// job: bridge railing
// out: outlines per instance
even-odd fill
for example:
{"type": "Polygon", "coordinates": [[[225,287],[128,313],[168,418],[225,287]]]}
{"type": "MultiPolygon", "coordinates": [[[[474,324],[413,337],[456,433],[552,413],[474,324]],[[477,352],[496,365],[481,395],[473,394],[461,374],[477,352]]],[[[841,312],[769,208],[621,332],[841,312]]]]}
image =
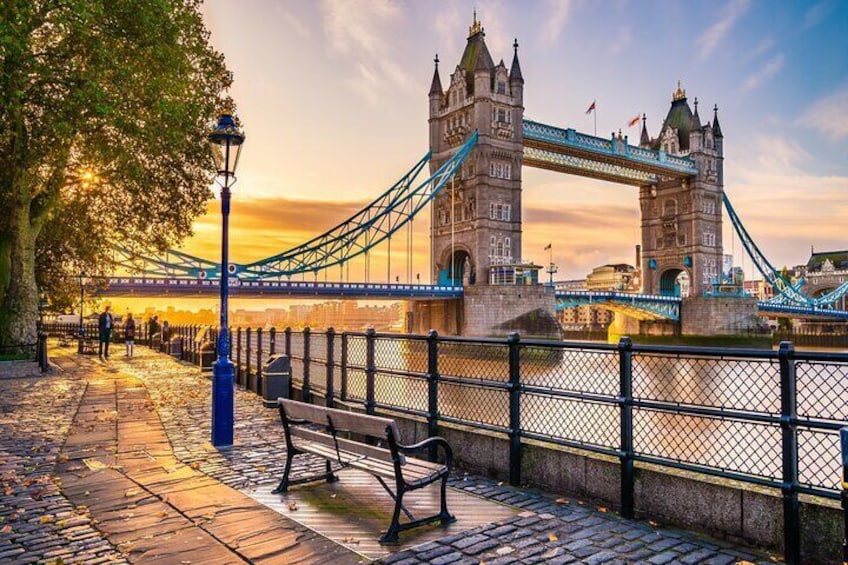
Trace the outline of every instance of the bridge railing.
{"type": "Polygon", "coordinates": [[[368,414],[382,409],[424,418],[430,435],[437,435],[439,426],[450,422],[504,436],[509,446],[506,469],[512,485],[522,484],[522,444],[529,440],[612,456],[620,461],[622,515],[634,516],[635,465],[650,464],[735,480],[779,490],[783,499],[786,557],[791,563],[800,561],[800,494],[808,494],[838,500],[842,489],[839,429],[848,425],[848,354],[795,351],[792,343],[782,342],[778,351],[634,345],[625,337],[617,344],[521,340],[516,333],[507,339],[488,339],[379,333],[260,329],[237,328],[233,343],[240,384],[261,392],[261,366],[270,353],[287,353],[292,360],[294,386],[307,401],[361,406],[368,414]]]}

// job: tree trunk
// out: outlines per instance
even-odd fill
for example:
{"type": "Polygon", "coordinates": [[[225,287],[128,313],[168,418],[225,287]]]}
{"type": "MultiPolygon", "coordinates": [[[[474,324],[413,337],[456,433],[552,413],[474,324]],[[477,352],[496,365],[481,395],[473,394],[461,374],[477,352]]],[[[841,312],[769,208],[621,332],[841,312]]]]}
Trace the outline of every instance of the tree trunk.
{"type": "Polygon", "coordinates": [[[3,286],[0,290],[0,346],[22,346],[36,343],[37,335],[38,305],[38,293],[35,276],[35,244],[39,229],[31,224],[29,203],[24,203],[16,198],[14,203],[6,212],[8,230],[0,231],[0,282],[3,286]]]}

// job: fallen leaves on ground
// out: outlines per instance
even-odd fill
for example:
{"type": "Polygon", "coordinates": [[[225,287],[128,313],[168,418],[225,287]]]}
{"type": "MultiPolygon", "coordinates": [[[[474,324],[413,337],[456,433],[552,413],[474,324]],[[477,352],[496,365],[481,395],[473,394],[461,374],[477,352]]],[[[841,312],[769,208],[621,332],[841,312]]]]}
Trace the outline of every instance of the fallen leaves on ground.
{"type": "Polygon", "coordinates": [[[559,498],[555,500],[555,503],[558,504],[563,505],[570,504],[570,501],[564,498],[559,498]]]}
{"type": "Polygon", "coordinates": [[[134,489],[130,489],[125,492],[125,497],[130,498],[135,496],[138,495],[138,490],[134,489]]]}
{"type": "Polygon", "coordinates": [[[295,511],[299,508],[298,507],[296,502],[293,501],[288,503],[288,509],[291,511],[295,511]]]}
{"type": "Polygon", "coordinates": [[[193,461],[189,466],[191,469],[195,470],[199,470],[201,464],[197,461],[193,461]]]}
{"type": "Polygon", "coordinates": [[[598,511],[602,513],[604,513],[608,512],[608,509],[605,507],[598,507],[598,511]]]}
{"type": "Polygon", "coordinates": [[[549,533],[547,537],[549,542],[553,542],[558,540],[558,537],[553,533],[549,533]]]}

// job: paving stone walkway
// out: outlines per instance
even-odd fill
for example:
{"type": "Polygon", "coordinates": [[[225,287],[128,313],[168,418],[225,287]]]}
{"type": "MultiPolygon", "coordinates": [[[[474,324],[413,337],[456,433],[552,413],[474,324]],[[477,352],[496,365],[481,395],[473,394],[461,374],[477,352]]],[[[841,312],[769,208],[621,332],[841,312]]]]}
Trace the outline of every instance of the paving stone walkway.
{"type": "MultiPolygon", "coordinates": [[[[70,350],[52,349],[51,354],[63,370],[57,375],[35,379],[0,380],[0,419],[10,427],[0,438],[0,470],[4,492],[0,501],[0,562],[34,563],[62,557],[64,563],[145,562],[181,563],[303,562],[356,563],[360,558],[328,540],[289,524],[283,529],[293,534],[288,543],[277,534],[251,542],[244,516],[251,490],[275,484],[282,470],[281,434],[276,412],[265,408],[255,394],[237,390],[235,447],[220,452],[209,444],[209,382],[197,369],[139,347],[135,359],[115,357],[107,363],[76,355],[70,350]],[[283,561],[273,550],[300,550],[283,561]]],[[[453,487],[523,509],[520,515],[396,553],[380,562],[388,564],[465,564],[604,563],[696,564],[775,563],[778,558],[649,522],[625,520],[613,513],[576,500],[525,489],[514,489],[492,480],[459,475],[450,480],[453,487]]],[[[276,523],[280,516],[260,518],[263,523],[276,523]]]]}

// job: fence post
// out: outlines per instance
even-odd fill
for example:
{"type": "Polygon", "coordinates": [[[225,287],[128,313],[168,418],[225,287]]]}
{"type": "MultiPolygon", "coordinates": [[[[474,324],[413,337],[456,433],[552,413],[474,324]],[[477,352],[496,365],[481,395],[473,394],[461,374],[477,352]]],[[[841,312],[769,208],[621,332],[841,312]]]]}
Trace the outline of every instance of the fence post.
{"type": "Polygon", "coordinates": [[[842,486],[841,499],[842,503],[844,527],[843,550],[843,564],[848,564],[848,427],[844,427],[840,430],[842,461],[842,486]]]}
{"type": "Polygon", "coordinates": [[[341,369],[340,373],[341,385],[341,401],[345,403],[348,399],[348,374],[347,370],[348,362],[348,333],[342,333],[341,338],[341,369]]]}
{"type": "MultiPolygon", "coordinates": [[[[428,437],[438,436],[438,335],[437,331],[431,329],[428,334],[427,339],[428,363],[427,377],[428,379],[428,413],[427,417],[428,431],[428,437]]],[[[437,447],[434,445],[429,448],[429,461],[436,461],[437,457],[437,447]]]]}
{"type": "Polygon", "coordinates": [[[334,405],[334,347],[335,333],[334,329],[331,327],[326,330],[326,343],[327,347],[326,356],[326,406],[332,408],[334,405]]]}
{"type": "Polygon", "coordinates": [[[302,392],[303,402],[311,403],[310,367],[310,343],[311,329],[307,327],[304,328],[302,333],[303,341],[303,379],[302,392]]]}
{"type": "Polygon", "coordinates": [[[621,475],[620,479],[621,515],[631,520],[634,516],[634,484],[635,480],[634,469],[633,424],[632,368],[632,340],[626,336],[621,338],[618,345],[620,372],[620,394],[619,398],[620,408],[620,455],[621,475]]]}
{"type": "Polygon", "coordinates": [[[255,371],[256,375],[256,394],[262,396],[262,367],[263,339],[263,330],[260,326],[256,331],[256,340],[257,344],[256,349],[256,367],[255,371]]]}
{"type": "Polygon", "coordinates": [[[251,342],[252,332],[252,328],[246,328],[245,345],[245,372],[242,384],[248,391],[250,387],[251,373],[251,360],[252,346],[251,342]]]}
{"type": "Polygon", "coordinates": [[[375,363],[375,331],[373,327],[369,327],[366,331],[366,397],[365,406],[367,415],[373,415],[375,411],[375,376],[376,372],[375,363]]]}
{"type": "Polygon", "coordinates": [[[798,487],[797,407],[795,353],[793,343],[786,341],[782,341],[778,350],[781,382],[781,409],[780,424],[782,432],[782,481],[784,542],[785,560],[791,565],[800,564],[800,508],[798,487]]]}
{"type": "Polygon", "coordinates": [[[276,328],[272,327],[270,330],[269,345],[269,355],[274,355],[276,352],[276,328]]]}
{"type": "Polygon", "coordinates": [[[286,327],[284,331],[285,335],[284,338],[285,354],[291,358],[291,334],[292,332],[291,327],[286,327]]]}
{"type": "Polygon", "coordinates": [[[241,347],[242,328],[238,327],[236,335],[236,352],[235,379],[238,384],[242,384],[242,370],[241,363],[242,345],[241,347]]]}
{"type": "Polygon", "coordinates": [[[511,332],[507,340],[509,368],[509,477],[510,486],[519,486],[521,479],[521,455],[520,432],[520,351],[519,347],[520,337],[517,332],[511,332]]]}

